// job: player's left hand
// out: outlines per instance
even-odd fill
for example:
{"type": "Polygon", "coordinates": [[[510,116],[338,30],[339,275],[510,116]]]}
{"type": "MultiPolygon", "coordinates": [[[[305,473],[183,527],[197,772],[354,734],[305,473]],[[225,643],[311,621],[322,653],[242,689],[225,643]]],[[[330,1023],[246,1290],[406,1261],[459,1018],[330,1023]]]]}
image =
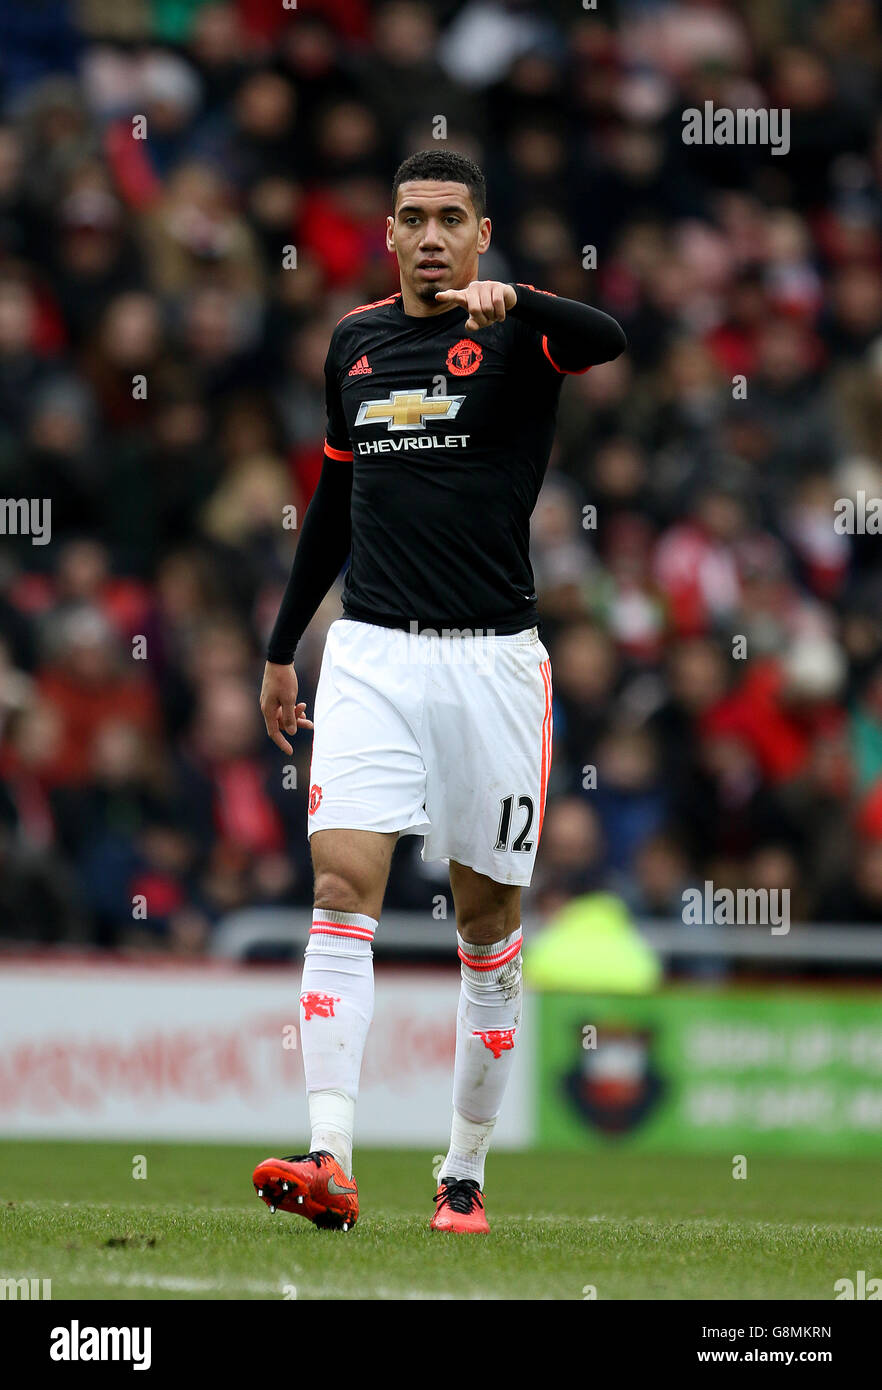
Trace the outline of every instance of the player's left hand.
{"type": "Polygon", "coordinates": [[[468,310],[470,315],[464,326],[466,330],[476,331],[492,323],[504,321],[507,312],[517,304],[517,293],[512,285],[503,282],[475,280],[464,289],[439,291],[435,297],[437,302],[446,302],[458,304],[468,310]]]}

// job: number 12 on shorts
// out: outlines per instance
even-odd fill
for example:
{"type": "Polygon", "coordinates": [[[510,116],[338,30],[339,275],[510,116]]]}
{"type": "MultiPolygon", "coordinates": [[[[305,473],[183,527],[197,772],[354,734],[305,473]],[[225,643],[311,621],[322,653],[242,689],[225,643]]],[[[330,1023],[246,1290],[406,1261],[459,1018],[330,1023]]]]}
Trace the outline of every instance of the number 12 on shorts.
{"type": "MultiPolygon", "coordinates": [[[[522,852],[529,853],[533,847],[533,841],[527,839],[534,818],[534,802],[532,796],[522,795],[517,798],[517,807],[519,812],[524,812],[524,820],[510,848],[512,852],[522,852]]],[[[508,851],[511,832],[515,799],[514,794],[501,799],[501,808],[497,840],[495,846],[496,851],[508,851]]]]}

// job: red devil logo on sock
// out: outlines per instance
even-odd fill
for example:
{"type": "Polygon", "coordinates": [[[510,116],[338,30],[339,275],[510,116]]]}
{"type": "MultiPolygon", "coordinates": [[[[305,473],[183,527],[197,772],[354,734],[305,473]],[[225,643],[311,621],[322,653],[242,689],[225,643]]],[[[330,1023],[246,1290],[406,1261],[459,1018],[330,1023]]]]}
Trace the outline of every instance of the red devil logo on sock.
{"type": "Polygon", "coordinates": [[[512,1050],[514,1046],[514,1036],[515,1028],[500,1030],[473,1031],[473,1036],[480,1037],[485,1045],[492,1053],[495,1059],[499,1059],[503,1051],[512,1050]]]}
{"type": "Polygon", "coordinates": [[[334,1017],[334,1004],[340,1002],[340,998],[327,993],[311,991],[301,994],[300,1002],[304,1010],[304,1022],[314,1017],[327,1018],[334,1017]]]}

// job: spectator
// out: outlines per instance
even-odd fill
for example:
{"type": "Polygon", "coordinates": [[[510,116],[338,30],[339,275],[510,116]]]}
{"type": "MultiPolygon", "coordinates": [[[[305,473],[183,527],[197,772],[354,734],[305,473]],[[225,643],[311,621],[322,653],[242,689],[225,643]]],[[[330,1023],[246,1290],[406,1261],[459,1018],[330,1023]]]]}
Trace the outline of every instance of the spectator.
{"type": "MultiPolygon", "coordinates": [[[[554,678],[554,751],[536,877],[526,908],[541,916],[584,894],[612,888],[640,916],[675,914],[684,883],[790,887],[798,913],[877,923],[882,762],[882,580],[873,528],[833,529],[839,501],[882,497],[882,125],[875,106],[882,70],[882,17],[872,4],[829,2],[769,16],[735,3],[622,5],[602,17],[554,2],[538,10],[518,0],[299,1],[296,13],[264,0],[0,3],[0,727],[0,938],[73,939],[192,955],[208,949],[216,921],[235,906],[312,901],[302,793],[309,780],[309,739],[282,765],[257,719],[256,672],[322,462],[325,355],[337,318],[398,288],[384,236],[390,174],[412,147],[444,140],[485,164],[494,232],[483,273],[597,303],[625,324],[630,352],[565,384],[552,462],[534,514],[531,555],[554,678]],[[684,146],[682,111],[707,99],[727,108],[787,107],[792,148],[782,160],[760,144],[684,146]],[[49,544],[17,524],[33,501],[48,504],[49,544]]],[[[408,845],[396,857],[386,903],[421,906],[439,882],[408,845]]],[[[301,693],[311,705],[327,626],[339,614],[339,586],[327,597],[297,653],[301,693]]]]}

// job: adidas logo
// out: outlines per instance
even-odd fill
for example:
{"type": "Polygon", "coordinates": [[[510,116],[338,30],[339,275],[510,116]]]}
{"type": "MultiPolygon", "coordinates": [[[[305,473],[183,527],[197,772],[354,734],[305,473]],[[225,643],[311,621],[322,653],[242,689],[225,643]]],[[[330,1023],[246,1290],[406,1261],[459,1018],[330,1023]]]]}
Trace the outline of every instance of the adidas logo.
{"type": "Polygon", "coordinates": [[[368,362],[367,356],[363,355],[353,366],[348,373],[349,376],[365,375],[372,374],[372,369],[368,362]]]}

